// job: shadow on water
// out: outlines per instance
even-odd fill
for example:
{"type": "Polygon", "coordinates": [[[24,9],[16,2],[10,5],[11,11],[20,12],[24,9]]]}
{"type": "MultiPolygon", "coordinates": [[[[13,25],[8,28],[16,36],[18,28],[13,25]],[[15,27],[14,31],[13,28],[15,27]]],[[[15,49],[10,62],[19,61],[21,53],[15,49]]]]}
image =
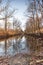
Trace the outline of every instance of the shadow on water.
{"type": "Polygon", "coordinates": [[[9,61],[10,62],[10,65],[11,65],[11,63],[13,63],[13,65],[15,64],[15,65],[21,65],[20,63],[22,63],[22,65],[23,65],[24,62],[24,65],[32,65],[33,64],[34,65],[34,62],[36,63],[37,61],[36,60],[38,60],[38,62],[40,61],[38,59],[42,59],[43,62],[43,40],[28,36],[16,36],[8,39],[2,40],[0,41],[0,57],[6,57],[6,56],[9,57],[9,56],[12,57],[11,60],[9,61]],[[13,58],[14,56],[15,58],[13,58]],[[35,61],[33,62],[33,61],[35,61]],[[26,63],[28,63],[26,64],[26,63]],[[14,61],[15,61],[15,62],[14,61]],[[17,61],[17,62],[16,62],[17,61]],[[18,63],[19,62],[19,63],[18,63]]]}

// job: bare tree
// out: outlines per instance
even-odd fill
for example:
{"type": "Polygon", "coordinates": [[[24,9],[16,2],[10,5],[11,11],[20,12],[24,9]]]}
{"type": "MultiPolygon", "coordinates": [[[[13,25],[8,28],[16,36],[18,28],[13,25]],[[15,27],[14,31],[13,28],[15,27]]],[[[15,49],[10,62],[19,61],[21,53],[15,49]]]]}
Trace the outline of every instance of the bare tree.
{"type": "MultiPolygon", "coordinates": [[[[33,30],[34,34],[37,29],[39,30],[38,32],[40,33],[40,26],[41,21],[39,15],[40,13],[43,19],[43,13],[42,9],[43,11],[43,6],[40,1],[41,0],[34,0],[30,2],[27,8],[28,18],[29,20],[31,17],[32,21],[32,23],[30,20],[31,26],[29,26],[33,28],[33,30]]],[[[43,4],[43,0],[42,0],[42,2],[43,4]]]]}
{"type": "Polygon", "coordinates": [[[6,6],[1,9],[0,12],[0,13],[5,12],[4,15],[4,17],[2,18],[0,18],[0,20],[4,20],[5,22],[5,30],[7,30],[7,22],[8,20],[7,19],[11,17],[13,16],[11,15],[15,12],[15,8],[13,9],[14,10],[9,12],[10,2],[10,0],[7,0],[6,6]],[[9,13],[9,14],[8,15],[8,13],[9,13]]]}
{"type": "Polygon", "coordinates": [[[35,27],[34,29],[35,25],[35,20],[34,20],[36,8],[36,3],[33,1],[31,1],[28,6],[27,11],[29,13],[28,16],[30,17],[27,17],[32,19],[32,21],[30,22],[31,24],[30,28],[32,25],[33,30],[34,33],[35,29],[35,27]],[[33,23],[34,25],[33,27],[33,23]]]}
{"type": "Polygon", "coordinates": [[[19,20],[15,19],[13,19],[13,28],[16,29],[21,30],[21,22],[19,20]]]}

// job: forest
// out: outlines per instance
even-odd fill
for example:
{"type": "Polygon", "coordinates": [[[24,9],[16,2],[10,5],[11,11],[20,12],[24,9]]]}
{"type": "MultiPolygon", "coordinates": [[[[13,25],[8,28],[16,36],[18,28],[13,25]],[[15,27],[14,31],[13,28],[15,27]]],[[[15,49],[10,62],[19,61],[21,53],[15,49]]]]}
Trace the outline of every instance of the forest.
{"type": "Polygon", "coordinates": [[[21,25],[22,23],[20,22],[21,21],[15,18],[15,16],[14,16],[16,13],[15,13],[16,12],[16,8],[13,6],[13,8],[11,9],[11,6],[10,3],[11,3],[11,0],[7,0],[6,4],[4,6],[2,5],[3,0],[0,0],[0,22],[3,21],[4,25],[3,29],[1,23],[0,23],[0,37],[7,37],[7,36],[19,35],[19,34],[30,34],[31,35],[32,34],[32,35],[40,35],[41,36],[43,35],[43,0],[33,0],[33,1],[30,1],[30,3],[29,3],[29,0],[28,1],[27,5],[26,6],[27,6],[25,13],[26,13],[26,17],[27,17],[26,24],[25,24],[25,30],[24,31],[22,30],[22,26],[21,25]],[[11,21],[9,19],[13,19],[11,21]],[[13,22],[11,23],[11,21],[13,22]],[[13,14],[15,14],[13,15],[13,14]],[[18,33],[17,33],[18,32],[18,33]]]}

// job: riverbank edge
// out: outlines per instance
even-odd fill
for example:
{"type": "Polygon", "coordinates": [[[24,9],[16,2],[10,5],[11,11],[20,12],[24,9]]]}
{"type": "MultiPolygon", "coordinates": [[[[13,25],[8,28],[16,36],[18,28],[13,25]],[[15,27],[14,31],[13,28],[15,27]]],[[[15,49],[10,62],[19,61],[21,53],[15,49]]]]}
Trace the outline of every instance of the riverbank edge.
{"type": "Polygon", "coordinates": [[[43,33],[36,34],[32,33],[33,34],[25,33],[26,36],[31,36],[37,38],[42,38],[43,40],[43,33]]]}

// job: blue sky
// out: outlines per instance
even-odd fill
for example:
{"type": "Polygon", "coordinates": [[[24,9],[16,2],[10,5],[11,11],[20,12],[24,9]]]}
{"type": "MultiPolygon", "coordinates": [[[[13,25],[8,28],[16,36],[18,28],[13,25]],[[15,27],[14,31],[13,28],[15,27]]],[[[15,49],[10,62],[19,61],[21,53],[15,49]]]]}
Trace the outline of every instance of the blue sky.
{"type": "Polygon", "coordinates": [[[22,26],[24,26],[26,21],[26,17],[24,13],[26,10],[26,4],[27,0],[15,0],[15,4],[14,2],[15,8],[17,8],[17,14],[16,12],[15,17],[21,21],[22,22],[22,26]]]}
{"type": "MultiPolygon", "coordinates": [[[[28,0],[10,0],[11,1],[10,8],[8,12],[9,12],[15,8],[16,9],[17,9],[15,13],[13,15],[16,19],[20,20],[22,24],[22,29],[24,29],[24,26],[26,22],[27,18],[24,13],[25,12],[26,14],[27,10],[26,12],[27,7],[27,3],[29,3],[32,1],[34,0],[29,0],[30,1],[28,2],[28,0]]],[[[2,0],[2,3],[0,3],[0,7],[1,9],[4,5],[5,6],[7,0],[2,0]]],[[[3,22],[0,21],[1,22],[0,27],[3,22]]],[[[1,13],[0,12],[0,14],[1,14],[1,13]]],[[[8,14],[8,13],[7,12],[7,14],[8,14]]],[[[3,14],[2,15],[3,17],[3,14]]],[[[4,24],[3,23],[3,25],[4,25],[4,24]]]]}
{"type": "MultiPolygon", "coordinates": [[[[26,13],[26,4],[27,0],[10,0],[11,2],[10,6],[12,10],[13,10],[15,6],[15,9],[17,9],[15,13],[14,14],[15,18],[21,21],[22,22],[22,28],[25,28],[23,26],[24,26],[26,21],[26,17],[24,13],[25,11],[26,13]]],[[[3,0],[2,4],[3,3],[2,7],[3,6],[5,6],[7,0],[3,0]]],[[[10,10],[9,9],[9,11],[10,11],[10,10]]]]}

